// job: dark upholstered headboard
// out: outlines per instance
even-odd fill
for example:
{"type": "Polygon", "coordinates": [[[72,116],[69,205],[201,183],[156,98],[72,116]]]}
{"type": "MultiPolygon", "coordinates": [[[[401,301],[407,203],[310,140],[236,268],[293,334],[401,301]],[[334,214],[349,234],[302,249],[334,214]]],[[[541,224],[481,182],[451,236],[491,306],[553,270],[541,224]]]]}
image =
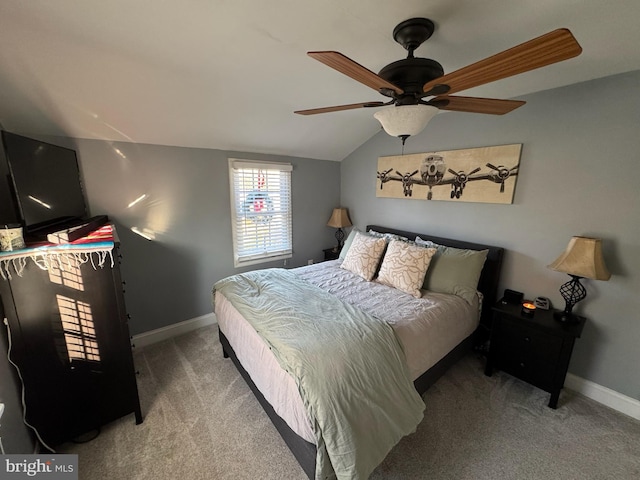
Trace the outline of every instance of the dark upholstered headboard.
{"type": "Polygon", "coordinates": [[[478,290],[483,293],[484,299],[482,309],[481,324],[487,327],[491,326],[491,309],[498,299],[498,287],[504,251],[504,248],[439,237],[423,233],[419,233],[400,230],[393,228],[374,225],[367,225],[366,231],[373,230],[382,233],[393,233],[407,238],[414,241],[417,235],[424,240],[429,240],[435,243],[456,248],[478,250],[488,250],[488,254],[482,271],[478,286],[478,290]]]}

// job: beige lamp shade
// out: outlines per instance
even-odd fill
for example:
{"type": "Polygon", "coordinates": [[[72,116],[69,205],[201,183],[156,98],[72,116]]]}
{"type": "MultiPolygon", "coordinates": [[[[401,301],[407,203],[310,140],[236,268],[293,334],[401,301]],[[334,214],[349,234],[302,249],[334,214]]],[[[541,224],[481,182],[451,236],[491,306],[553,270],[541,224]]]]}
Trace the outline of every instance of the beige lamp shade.
{"type": "Polygon", "coordinates": [[[352,225],[346,208],[334,208],[331,217],[328,222],[326,226],[337,228],[342,228],[347,227],[352,225]]]}
{"type": "Polygon", "coordinates": [[[552,263],[547,267],[553,270],[576,276],[599,280],[609,280],[611,275],[604,262],[600,239],[578,236],[574,236],[570,241],[565,251],[552,263]]]}

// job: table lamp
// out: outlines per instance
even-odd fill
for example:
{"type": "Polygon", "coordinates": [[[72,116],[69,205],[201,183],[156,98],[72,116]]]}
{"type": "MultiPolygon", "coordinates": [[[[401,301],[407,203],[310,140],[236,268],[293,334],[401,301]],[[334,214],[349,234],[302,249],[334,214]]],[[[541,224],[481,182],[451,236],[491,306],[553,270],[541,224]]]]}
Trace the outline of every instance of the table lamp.
{"type": "Polygon", "coordinates": [[[337,248],[340,249],[342,246],[345,234],[341,228],[347,227],[352,225],[346,208],[337,207],[339,208],[334,208],[331,217],[328,222],[326,226],[337,228],[335,236],[338,242],[337,248]]]}
{"type": "Polygon", "coordinates": [[[563,322],[575,322],[579,320],[571,313],[574,305],[586,297],[586,290],[580,282],[581,277],[608,281],[611,275],[606,266],[603,259],[600,239],[577,236],[573,236],[565,251],[552,263],[547,267],[553,270],[569,274],[572,279],[560,286],[560,292],[565,301],[565,311],[554,313],[556,320],[563,322]]]}

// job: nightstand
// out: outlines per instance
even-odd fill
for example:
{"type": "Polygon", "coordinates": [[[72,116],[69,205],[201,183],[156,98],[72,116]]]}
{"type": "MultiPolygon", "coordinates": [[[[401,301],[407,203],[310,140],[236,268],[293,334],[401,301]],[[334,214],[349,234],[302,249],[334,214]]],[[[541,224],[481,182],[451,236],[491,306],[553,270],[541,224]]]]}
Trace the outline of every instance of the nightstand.
{"type": "Polygon", "coordinates": [[[548,406],[555,409],[564,383],[575,340],[580,337],[586,320],[584,317],[577,317],[579,321],[571,324],[560,323],[553,318],[554,310],[536,309],[534,316],[526,316],[521,313],[522,304],[505,304],[499,301],[493,308],[493,317],[489,353],[485,370],[485,375],[490,376],[495,368],[510,374],[551,394],[548,406]]]}
{"type": "Polygon", "coordinates": [[[341,252],[341,247],[334,247],[326,249],[323,250],[324,254],[324,259],[325,261],[330,260],[334,260],[339,258],[340,250],[341,252]]]}

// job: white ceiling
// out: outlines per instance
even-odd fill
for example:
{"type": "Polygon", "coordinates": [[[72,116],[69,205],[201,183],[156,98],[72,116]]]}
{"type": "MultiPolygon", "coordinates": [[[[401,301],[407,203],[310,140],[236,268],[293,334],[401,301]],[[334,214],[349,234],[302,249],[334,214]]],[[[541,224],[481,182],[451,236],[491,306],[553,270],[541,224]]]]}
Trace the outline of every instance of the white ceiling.
{"type": "Polygon", "coordinates": [[[584,49],[580,57],[461,93],[465,95],[508,98],[640,68],[640,0],[627,0],[125,0],[0,0],[0,122],[4,129],[24,134],[54,135],[279,154],[339,161],[380,130],[371,108],[304,117],[293,114],[293,110],[385,99],[381,95],[306,56],[309,50],[337,50],[375,72],[407,54],[392,38],[393,26],[406,19],[420,16],[432,19],[437,26],[434,35],[416,51],[416,55],[438,60],[447,73],[562,26],[570,29],[584,49]]]}

